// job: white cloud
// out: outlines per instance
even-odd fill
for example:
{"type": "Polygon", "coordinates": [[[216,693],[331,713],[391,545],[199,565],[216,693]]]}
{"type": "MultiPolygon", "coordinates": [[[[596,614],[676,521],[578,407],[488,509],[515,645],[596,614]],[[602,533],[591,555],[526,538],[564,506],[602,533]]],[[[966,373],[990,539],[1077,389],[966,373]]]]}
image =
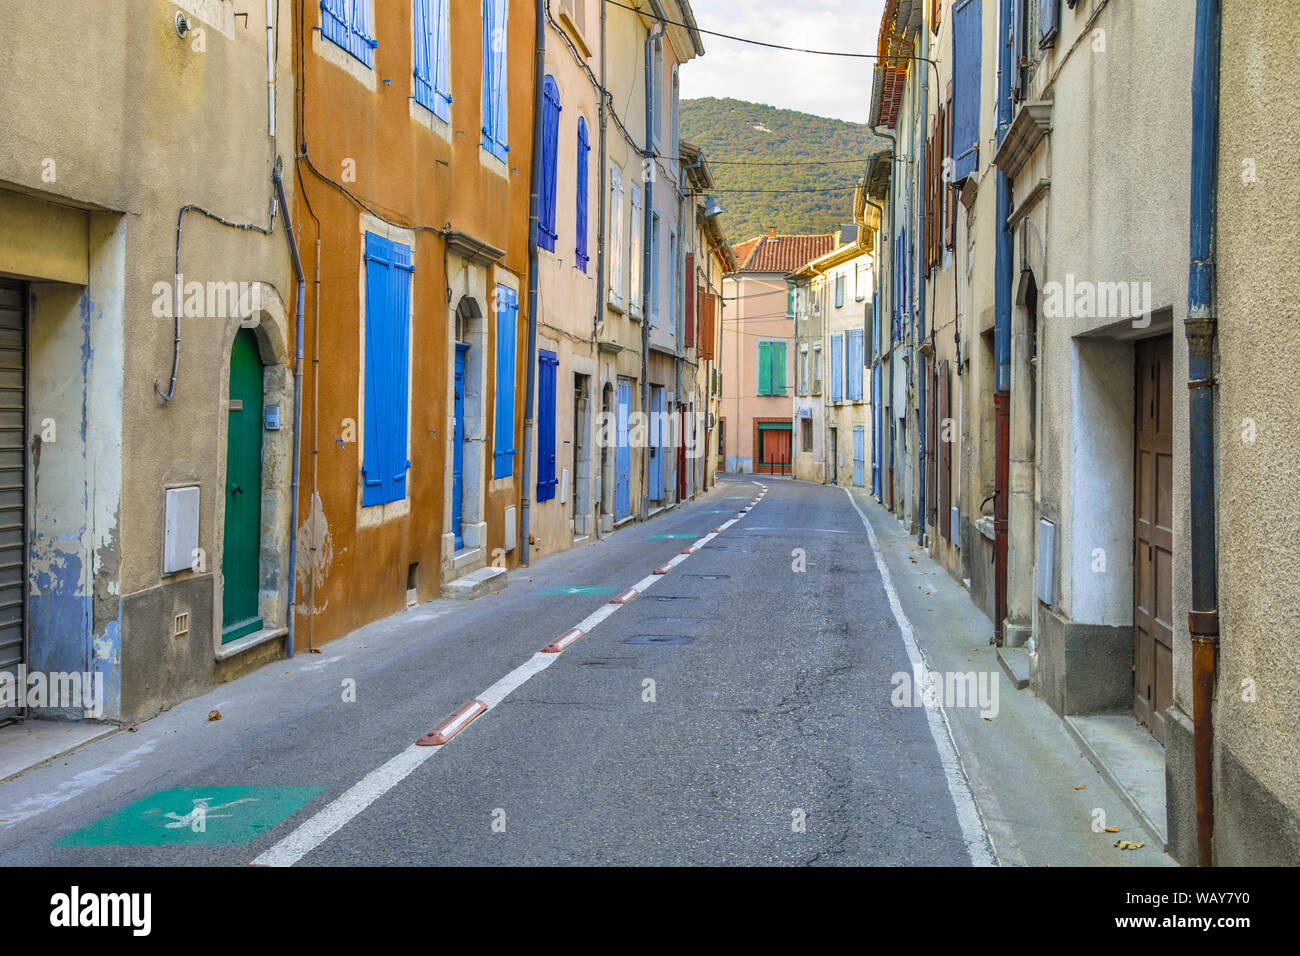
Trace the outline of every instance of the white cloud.
{"type": "MultiPolygon", "coordinates": [[[[784,52],[704,34],[705,55],[687,64],[682,71],[682,97],[689,98],[708,96],[727,97],[758,102],[856,122],[865,122],[869,108],[874,60],[784,52]]],[[[874,54],[884,0],[823,0],[815,4],[774,0],[690,0],[698,25],[704,29],[801,48],[874,54]]]]}

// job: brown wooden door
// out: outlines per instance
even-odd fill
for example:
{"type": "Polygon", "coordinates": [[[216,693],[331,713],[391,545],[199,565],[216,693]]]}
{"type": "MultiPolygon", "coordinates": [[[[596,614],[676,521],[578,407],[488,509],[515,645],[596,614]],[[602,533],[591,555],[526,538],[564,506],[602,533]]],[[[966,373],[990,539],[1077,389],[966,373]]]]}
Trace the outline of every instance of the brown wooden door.
{"type": "Polygon", "coordinates": [[[1172,374],[1172,338],[1165,337],[1139,343],[1136,348],[1136,410],[1134,604],[1134,638],[1135,642],[1134,683],[1135,715],[1162,744],[1165,739],[1164,710],[1172,703],[1172,586],[1173,564],[1172,531],[1172,374]]]}

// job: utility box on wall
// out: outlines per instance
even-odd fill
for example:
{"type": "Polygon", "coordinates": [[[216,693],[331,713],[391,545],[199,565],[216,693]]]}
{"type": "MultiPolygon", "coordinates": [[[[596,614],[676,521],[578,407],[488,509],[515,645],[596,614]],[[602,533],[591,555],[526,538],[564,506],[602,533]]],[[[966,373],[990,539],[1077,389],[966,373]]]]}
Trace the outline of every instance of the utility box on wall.
{"type": "Polygon", "coordinates": [[[515,506],[510,506],[505,509],[504,516],[504,550],[508,553],[514,550],[517,545],[517,529],[516,518],[517,510],[515,506]]]}
{"type": "Polygon", "coordinates": [[[163,573],[168,574],[191,569],[194,563],[194,552],[198,549],[200,490],[197,485],[179,488],[165,489],[165,511],[163,573]]]}
{"type": "Polygon", "coordinates": [[[1055,524],[1048,520],[1041,518],[1038,539],[1038,599],[1050,607],[1054,600],[1055,566],[1055,524]]]}

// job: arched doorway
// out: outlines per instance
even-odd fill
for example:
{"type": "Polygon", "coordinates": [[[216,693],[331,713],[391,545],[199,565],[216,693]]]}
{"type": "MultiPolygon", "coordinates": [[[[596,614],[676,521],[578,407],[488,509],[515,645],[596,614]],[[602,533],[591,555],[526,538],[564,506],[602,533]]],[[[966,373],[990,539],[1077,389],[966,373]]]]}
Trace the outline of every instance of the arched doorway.
{"type": "Polygon", "coordinates": [[[240,328],[231,348],[226,462],[224,535],[222,553],[223,599],[222,644],[261,629],[262,621],[259,612],[259,573],[262,481],[262,441],[263,367],[255,334],[249,328],[240,328]]]}

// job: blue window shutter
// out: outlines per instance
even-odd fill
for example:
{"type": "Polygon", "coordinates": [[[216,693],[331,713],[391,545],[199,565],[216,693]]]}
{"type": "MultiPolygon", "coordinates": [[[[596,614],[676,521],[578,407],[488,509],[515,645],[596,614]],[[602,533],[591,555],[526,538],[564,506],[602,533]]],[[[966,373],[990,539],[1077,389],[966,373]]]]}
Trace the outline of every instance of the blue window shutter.
{"type": "Polygon", "coordinates": [[[557,178],[559,118],[561,107],[558,88],[553,77],[549,75],[544,78],[542,130],[542,167],[540,180],[538,245],[554,253],[556,240],[557,178]]]}
{"type": "Polygon", "coordinates": [[[1060,0],[1038,0],[1039,46],[1044,49],[1054,46],[1059,32],[1060,20],[1060,0]]]}
{"type": "Polygon", "coordinates": [[[493,466],[493,478],[509,477],[513,474],[515,409],[515,372],[517,299],[514,291],[504,286],[497,286],[496,397],[493,466]]]}
{"type": "Polygon", "coordinates": [[[848,399],[854,401],[861,401],[863,397],[863,332],[860,328],[848,331],[848,399]]]}
{"type": "Polygon", "coordinates": [[[483,30],[482,51],[482,88],[481,105],[483,146],[491,150],[495,146],[492,138],[495,127],[493,116],[494,103],[493,68],[493,44],[494,24],[496,5],[495,0],[483,0],[482,9],[483,30]]]}
{"type": "Polygon", "coordinates": [[[449,21],[451,0],[434,0],[436,16],[433,35],[436,41],[433,72],[434,98],[433,112],[445,121],[450,121],[450,105],[452,101],[449,68],[450,61],[449,38],[449,21]]]}
{"type": "Polygon", "coordinates": [[[504,162],[509,151],[507,129],[507,18],[508,8],[506,0],[484,0],[483,107],[483,146],[504,162]]]}
{"type": "Polygon", "coordinates": [[[414,97],[417,102],[431,110],[433,106],[433,67],[434,45],[432,34],[434,23],[430,15],[430,5],[439,0],[413,0],[413,21],[414,97]]]}
{"type": "Polygon", "coordinates": [[[841,334],[833,334],[831,338],[831,399],[833,403],[841,401],[843,392],[843,338],[841,334]]]}
{"type": "Polygon", "coordinates": [[[589,261],[587,232],[588,228],[589,156],[590,149],[588,129],[584,117],[579,117],[578,128],[576,205],[576,260],[578,268],[586,273],[589,261]]]}
{"type": "Polygon", "coordinates": [[[952,113],[950,139],[953,156],[953,178],[959,182],[975,172],[978,163],[979,118],[981,83],[981,0],[956,0],[953,9],[953,48],[954,52],[952,113]]]}
{"type": "Polygon", "coordinates": [[[391,241],[392,265],[390,272],[391,290],[390,294],[391,316],[389,342],[391,358],[391,377],[387,382],[389,425],[392,438],[388,451],[389,473],[389,501],[406,498],[406,476],[410,463],[407,457],[407,427],[409,403],[410,305],[412,265],[410,247],[391,241]]]}
{"type": "Polygon", "coordinates": [[[558,362],[555,353],[547,350],[539,350],[538,413],[538,469],[537,502],[552,500],[556,493],[556,376],[558,362]]]}
{"type": "Polygon", "coordinates": [[[388,405],[389,392],[384,384],[391,381],[391,349],[388,343],[388,318],[393,310],[390,303],[392,262],[391,245],[387,239],[369,232],[365,236],[366,300],[364,423],[362,477],[363,483],[362,506],[381,504],[388,500],[390,481],[390,445],[388,405]]]}
{"type": "Polygon", "coordinates": [[[320,0],[322,15],[321,27],[323,36],[341,47],[368,67],[373,67],[373,51],[378,45],[374,38],[372,0],[320,0]]]}

